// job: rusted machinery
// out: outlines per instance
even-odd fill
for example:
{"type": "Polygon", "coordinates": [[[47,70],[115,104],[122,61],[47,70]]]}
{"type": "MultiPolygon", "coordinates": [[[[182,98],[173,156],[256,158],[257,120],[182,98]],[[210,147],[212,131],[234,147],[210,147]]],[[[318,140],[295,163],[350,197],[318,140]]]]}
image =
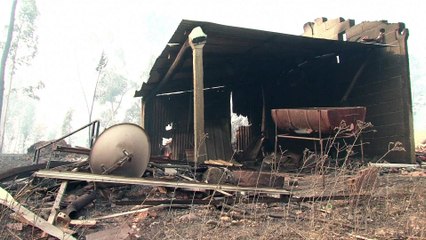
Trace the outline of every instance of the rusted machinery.
{"type": "Polygon", "coordinates": [[[277,127],[277,128],[286,132],[299,133],[297,134],[306,133],[333,134],[335,128],[340,126],[341,121],[345,121],[346,125],[356,127],[357,121],[365,121],[366,109],[365,107],[322,107],[320,108],[285,109],[271,109],[272,117],[277,127]]]}
{"type": "MultiPolygon", "coordinates": [[[[272,109],[271,112],[273,120],[275,123],[275,154],[277,154],[278,140],[281,138],[296,140],[303,140],[319,142],[320,152],[321,156],[323,155],[324,147],[324,142],[328,141],[330,137],[335,133],[337,129],[344,120],[346,126],[349,126],[350,133],[353,133],[357,128],[357,121],[365,121],[366,109],[365,107],[320,107],[318,108],[286,109],[272,109]]],[[[349,134],[344,136],[335,136],[335,138],[349,138],[353,137],[353,134],[349,134]]],[[[362,139],[360,139],[361,153],[361,157],[363,160],[363,152],[362,139]]],[[[315,151],[316,153],[316,146],[314,143],[315,151]]]]}
{"type": "Polygon", "coordinates": [[[141,177],[146,170],[150,157],[150,142],[146,133],[140,126],[130,123],[122,123],[111,127],[102,132],[96,140],[90,154],[89,163],[92,172],[98,174],[109,174],[130,177],[141,177]]]}

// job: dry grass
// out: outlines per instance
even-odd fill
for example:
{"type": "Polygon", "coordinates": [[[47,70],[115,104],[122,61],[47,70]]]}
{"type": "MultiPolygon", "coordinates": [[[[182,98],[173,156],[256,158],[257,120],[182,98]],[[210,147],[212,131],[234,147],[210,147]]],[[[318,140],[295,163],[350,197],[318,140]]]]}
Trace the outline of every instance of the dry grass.
{"type": "MultiPolygon", "coordinates": [[[[230,199],[225,202],[232,208],[212,206],[194,205],[188,210],[181,210],[169,209],[158,211],[151,217],[143,218],[133,222],[135,216],[123,217],[109,220],[98,223],[98,229],[108,228],[122,224],[129,224],[134,226],[133,236],[139,236],[139,239],[356,239],[355,235],[362,236],[372,239],[426,239],[426,178],[409,176],[397,174],[387,174],[382,176],[378,176],[371,187],[362,191],[363,196],[355,196],[342,200],[334,200],[280,203],[267,204],[257,201],[246,203],[237,203],[236,199],[230,199]]],[[[319,175],[309,175],[299,179],[298,195],[304,193],[309,195],[314,193],[318,196],[327,196],[353,190],[347,185],[359,176],[337,176],[327,175],[325,179],[326,189],[323,188],[323,177],[319,175]]],[[[40,230],[25,226],[23,231],[10,230],[25,239],[31,236],[36,240],[40,234],[40,230]]],[[[89,206],[88,216],[107,214],[108,210],[102,210],[99,206],[89,206]]],[[[4,223],[0,228],[2,239],[14,239],[4,223]]],[[[38,204],[32,210],[43,216],[43,209],[50,206],[37,199],[38,204]]],[[[15,222],[9,219],[10,210],[2,209],[0,218],[2,223],[15,222]]],[[[94,230],[88,229],[77,229],[81,235],[94,230]]],[[[116,207],[109,210],[117,213],[120,209],[116,207]]],[[[249,196],[239,196],[241,201],[249,196]]]]}
{"type": "MultiPolygon", "coordinates": [[[[298,173],[286,173],[288,187],[298,196],[314,196],[318,198],[302,202],[294,199],[266,204],[262,202],[263,196],[252,198],[247,194],[238,194],[233,198],[224,199],[222,204],[192,205],[186,210],[166,209],[154,211],[150,214],[128,216],[106,220],[99,222],[96,229],[75,228],[77,235],[82,237],[87,233],[109,228],[130,225],[132,234],[128,239],[426,239],[426,177],[415,176],[409,172],[385,173],[380,169],[363,166],[356,161],[353,154],[357,146],[353,143],[347,143],[338,149],[337,159],[331,159],[330,152],[336,150],[333,141],[337,141],[337,137],[329,142],[323,156],[307,151],[303,160],[302,167],[298,173]],[[337,195],[350,196],[339,200],[329,197],[337,195]]],[[[55,194],[56,188],[48,188],[49,184],[43,181],[36,186],[52,192],[34,191],[34,185],[29,185],[17,195],[20,201],[41,216],[46,216],[45,209],[49,207],[48,203],[55,194]]],[[[5,223],[14,222],[9,218],[10,210],[2,208],[1,212],[0,239],[38,239],[41,234],[39,230],[27,226],[21,231],[8,229],[5,223]]],[[[86,216],[105,215],[111,212],[127,211],[130,207],[117,206],[111,207],[105,206],[105,202],[98,201],[95,205],[87,207],[86,216]]],[[[149,198],[158,198],[160,193],[154,188],[147,194],[149,198]]],[[[389,151],[404,150],[397,142],[389,147],[389,151]]],[[[271,171],[282,171],[282,165],[276,163],[271,171]]],[[[181,192],[176,189],[165,194],[177,196],[181,192]]],[[[364,124],[359,129],[358,135],[370,127],[364,124]]],[[[342,134],[347,132],[344,125],[337,133],[342,134]]],[[[185,196],[195,197],[196,193],[185,196]]]]}

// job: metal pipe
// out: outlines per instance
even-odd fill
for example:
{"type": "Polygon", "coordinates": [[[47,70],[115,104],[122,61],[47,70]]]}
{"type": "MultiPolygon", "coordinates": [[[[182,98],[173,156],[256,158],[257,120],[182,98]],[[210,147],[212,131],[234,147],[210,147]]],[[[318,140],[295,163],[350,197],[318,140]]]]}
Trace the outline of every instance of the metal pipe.
{"type": "Polygon", "coordinates": [[[82,195],[66,207],[66,214],[72,219],[74,219],[77,215],[78,211],[80,210],[92,202],[96,199],[96,191],[92,191],[91,193],[82,195]]]}

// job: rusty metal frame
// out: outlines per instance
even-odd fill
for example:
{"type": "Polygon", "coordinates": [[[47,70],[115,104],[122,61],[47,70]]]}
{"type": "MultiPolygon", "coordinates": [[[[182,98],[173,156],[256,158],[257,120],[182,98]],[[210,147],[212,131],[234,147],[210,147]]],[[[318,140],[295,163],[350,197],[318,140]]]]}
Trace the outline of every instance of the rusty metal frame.
{"type": "MultiPolygon", "coordinates": [[[[41,150],[54,144],[88,127],[90,127],[89,130],[90,128],[89,143],[91,149],[93,145],[95,140],[99,134],[99,128],[100,124],[99,120],[96,120],[92,122],[88,124],[87,124],[80,128],[58,139],[52,141],[36,149],[33,159],[33,164],[38,164],[41,150]]],[[[49,166],[50,160],[46,166],[46,168],[49,168],[49,166]]]]}
{"type": "MultiPolygon", "coordinates": [[[[324,140],[328,141],[334,139],[345,139],[352,138],[356,137],[354,135],[334,136],[330,136],[324,137],[322,136],[321,125],[321,112],[322,111],[318,110],[319,117],[318,124],[318,137],[308,137],[291,135],[290,133],[280,134],[278,132],[278,128],[276,123],[275,126],[275,135],[274,160],[276,161],[277,152],[278,144],[278,139],[281,138],[298,140],[317,141],[319,142],[320,146],[320,156],[323,156],[324,152],[324,140]]],[[[363,163],[364,161],[364,156],[363,141],[361,136],[360,140],[361,152],[361,159],[363,163]]],[[[314,142],[315,153],[317,152],[316,145],[314,142]]]]}

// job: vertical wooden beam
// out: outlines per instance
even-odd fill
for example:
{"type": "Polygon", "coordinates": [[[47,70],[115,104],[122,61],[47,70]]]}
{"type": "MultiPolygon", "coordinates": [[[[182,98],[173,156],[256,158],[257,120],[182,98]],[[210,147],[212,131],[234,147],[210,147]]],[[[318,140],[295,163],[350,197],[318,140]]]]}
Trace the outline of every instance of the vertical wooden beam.
{"type": "Polygon", "coordinates": [[[188,37],[189,43],[192,49],[193,57],[193,95],[194,103],[193,101],[194,111],[194,161],[197,163],[202,163],[207,158],[206,154],[206,150],[205,139],[206,138],[204,126],[204,95],[203,91],[204,87],[203,78],[203,48],[206,42],[207,37],[202,30],[201,27],[195,27],[191,32],[188,37]]]}
{"type": "Polygon", "coordinates": [[[262,96],[262,115],[261,130],[262,134],[267,135],[266,130],[266,105],[265,94],[264,87],[262,84],[261,88],[262,96]]]}
{"type": "Polygon", "coordinates": [[[141,113],[140,126],[145,129],[145,102],[142,98],[141,100],[141,113]]]}

